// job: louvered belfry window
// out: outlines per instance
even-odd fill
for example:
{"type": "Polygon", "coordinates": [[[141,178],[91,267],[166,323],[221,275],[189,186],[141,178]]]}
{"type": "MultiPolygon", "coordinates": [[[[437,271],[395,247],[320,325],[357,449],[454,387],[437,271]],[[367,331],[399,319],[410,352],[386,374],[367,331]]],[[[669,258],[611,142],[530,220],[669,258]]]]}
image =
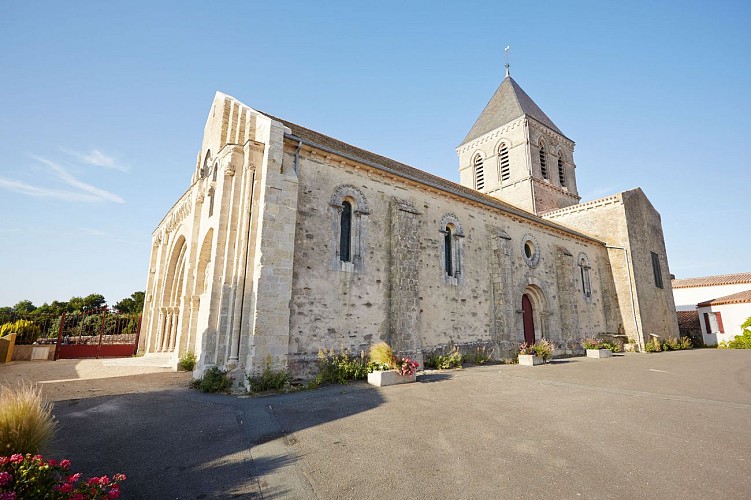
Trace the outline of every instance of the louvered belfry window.
{"type": "Polygon", "coordinates": [[[558,169],[559,181],[561,186],[565,186],[566,184],[564,165],[562,160],[559,156],[558,161],[558,169]]]}
{"type": "Polygon", "coordinates": [[[351,232],[352,210],[352,204],[348,201],[343,201],[340,220],[340,260],[343,262],[351,262],[351,232]]]}
{"type": "Polygon", "coordinates": [[[475,185],[477,190],[482,190],[484,187],[484,170],[483,161],[480,155],[476,155],[474,160],[475,178],[475,185]]]}
{"type": "Polygon", "coordinates": [[[505,143],[501,145],[499,152],[500,160],[500,172],[501,182],[510,180],[510,172],[509,153],[507,145],[505,143]]]}
{"type": "Polygon", "coordinates": [[[540,154],[539,152],[540,160],[541,174],[544,179],[548,179],[548,175],[546,163],[546,156],[544,144],[540,144],[540,154]]]}

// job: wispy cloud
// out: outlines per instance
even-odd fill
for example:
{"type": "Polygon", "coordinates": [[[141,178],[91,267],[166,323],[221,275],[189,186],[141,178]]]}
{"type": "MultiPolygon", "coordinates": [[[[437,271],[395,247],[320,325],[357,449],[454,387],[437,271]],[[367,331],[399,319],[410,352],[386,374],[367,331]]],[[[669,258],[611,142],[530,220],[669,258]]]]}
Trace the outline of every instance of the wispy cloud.
{"type": "Polygon", "coordinates": [[[78,159],[80,161],[86,164],[109,169],[117,170],[122,172],[126,172],[130,169],[128,167],[120,164],[112,157],[96,149],[92,149],[89,153],[84,153],[72,150],[62,149],[63,152],[78,159]]]}
{"type": "Polygon", "coordinates": [[[30,196],[57,199],[65,201],[90,202],[106,202],[124,203],[123,199],[118,195],[79,180],[59,164],[38,156],[31,155],[34,159],[49,167],[63,183],[75,189],[74,190],[53,188],[37,185],[33,185],[23,181],[0,177],[0,187],[30,196]]]}

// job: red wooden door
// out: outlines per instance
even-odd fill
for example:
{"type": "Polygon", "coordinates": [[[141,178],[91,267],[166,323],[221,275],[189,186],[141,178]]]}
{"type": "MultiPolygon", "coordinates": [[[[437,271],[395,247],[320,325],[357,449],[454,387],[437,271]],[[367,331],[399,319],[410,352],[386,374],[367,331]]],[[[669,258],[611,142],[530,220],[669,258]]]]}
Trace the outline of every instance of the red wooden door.
{"type": "Polygon", "coordinates": [[[523,319],[524,333],[524,338],[526,343],[531,344],[535,344],[535,335],[532,304],[527,294],[524,294],[522,298],[523,319]]]}

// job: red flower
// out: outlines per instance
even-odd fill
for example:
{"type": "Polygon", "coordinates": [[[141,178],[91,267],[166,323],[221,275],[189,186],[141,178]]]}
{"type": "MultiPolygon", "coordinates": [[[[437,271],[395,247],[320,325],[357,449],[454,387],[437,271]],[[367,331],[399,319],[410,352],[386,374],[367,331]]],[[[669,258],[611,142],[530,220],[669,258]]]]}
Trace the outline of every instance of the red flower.
{"type": "Polygon", "coordinates": [[[67,481],[73,483],[80,481],[81,473],[76,473],[76,474],[69,476],[68,475],[67,481]]]}
{"type": "Polygon", "coordinates": [[[68,469],[69,468],[71,463],[70,460],[64,459],[60,462],[60,466],[64,468],[64,469],[68,469]]]}
{"type": "Polygon", "coordinates": [[[110,482],[109,478],[105,475],[99,479],[99,484],[105,486],[103,485],[108,485],[110,482]]]}
{"type": "Polygon", "coordinates": [[[54,459],[51,459],[47,461],[48,465],[49,465],[53,467],[58,466],[58,461],[54,459]]]}
{"type": "Polygon", "coordinates": [[[0,500],[16,500],[16,493],[14,492],[5,492],[7,493],[2,493],[2,495],[0,495],[0,500]]]}
{"type": "Polygon", "coordinates": [[[23,455],[19,454],[13,454],[12,456],[11,454],[10,461],[12,463],[19,463],[23,462],[24,458],[23,455]]]}
{"type": "Polygon", "coordinates": [[[121,473],[118,473],[114,475],[113,478],[115,481],[123,481],[127,479],[126,475],[121,473]]]}
{"type": "Polygon", "coordinates": [[[108,496],[109,499],[115,499],[119,497],[120,493],[119,489],[114,488],[109,491],[107,496],[108,496]]]}
{"type": "Polygon", "coordinates": [[[70,483],[65,483],[60,487],[60,491],[65,493],[69,493],[73,491],[73,485],[70,483]]]}
{"type": "Polygon", "coordinates": [[[13,477],[10,473],[6,472],[0,472],[0,487],[4,486],[9,483],[13,480],[13,477]]]}

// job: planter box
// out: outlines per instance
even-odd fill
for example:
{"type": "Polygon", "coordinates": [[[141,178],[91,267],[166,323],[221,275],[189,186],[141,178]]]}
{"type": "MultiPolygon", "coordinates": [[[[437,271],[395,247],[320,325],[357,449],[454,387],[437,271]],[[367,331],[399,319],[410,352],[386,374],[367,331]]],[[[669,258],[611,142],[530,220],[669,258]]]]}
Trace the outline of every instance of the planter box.
{"type": "Polygon", "coordinates": [[[416,375],[400,375],[397,370],[387,370],[383,371],[375,371],[368,374],[368,383],[379,387],[416,382],[416,375]]]}
{"type": "Polygon", "coordinates": [[[518,357],[519,364],[526,366],[534,366],[541,365],[545,362],[542,358],[535,355],[530,355],[520,354],[518,357]]]}
{"type": "Polygon", "coordinates": [[[609,358],[613,356],[612,350],[607,349],[586,349],[587,357],[594,358],[609,358]]]}

